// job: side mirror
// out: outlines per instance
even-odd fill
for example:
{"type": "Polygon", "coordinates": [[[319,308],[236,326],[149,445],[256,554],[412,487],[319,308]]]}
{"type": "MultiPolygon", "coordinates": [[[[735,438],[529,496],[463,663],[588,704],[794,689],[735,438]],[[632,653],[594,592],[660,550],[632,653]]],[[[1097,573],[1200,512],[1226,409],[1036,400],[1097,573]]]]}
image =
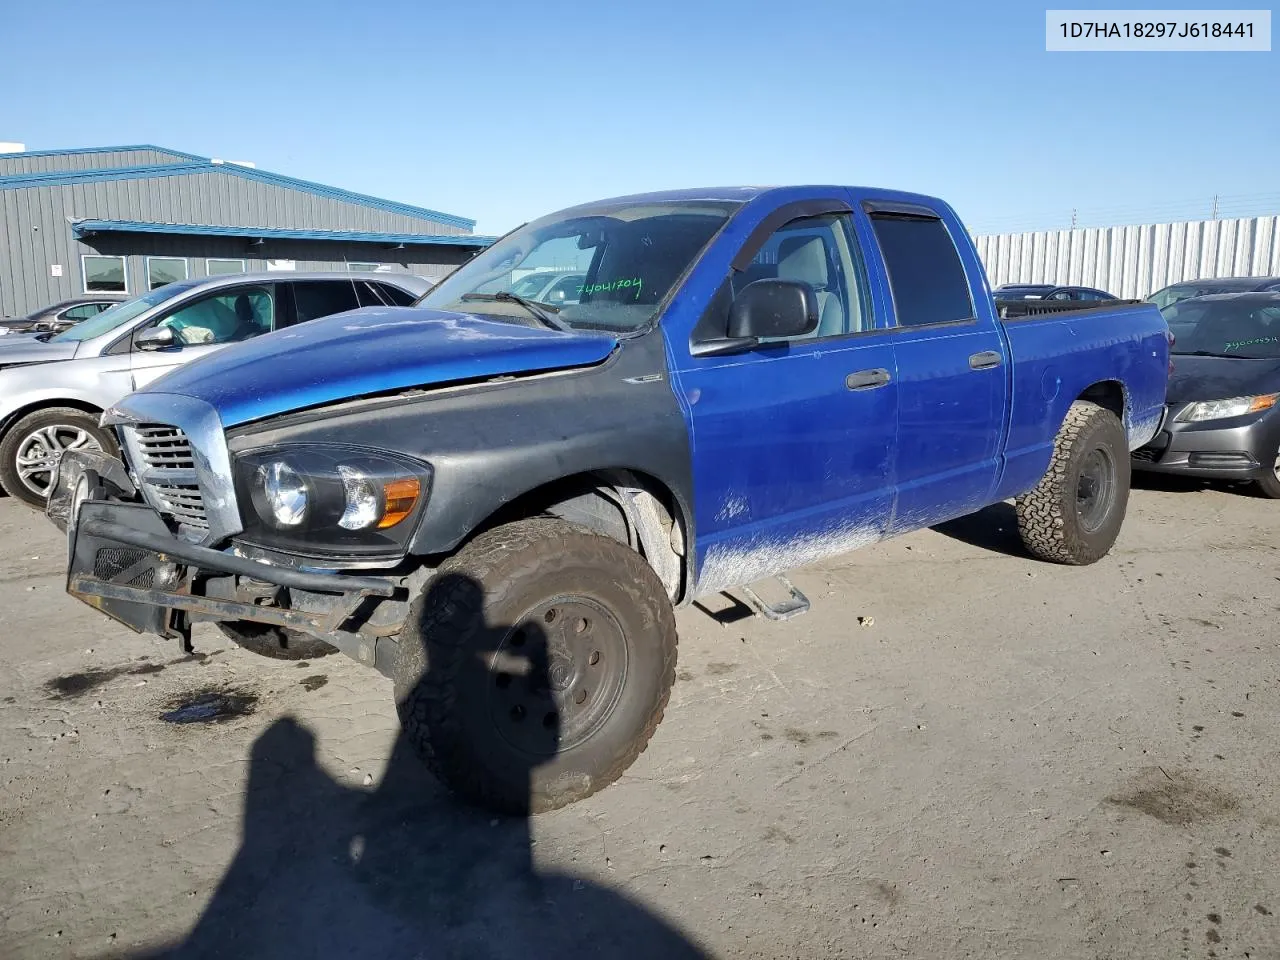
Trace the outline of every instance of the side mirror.
{"type": "Polygon", "coordinates": [[[794,337],[813,332],[819,324],[819,310],[816,292],[809,283],[784,279],[761,279],[748,284],[734,299],[730,305],[726,336],[690,343],[692,356],[716,356],[746,352],[758,346],[761,339],[794,337]]]}
{"type": "Polygon", "coordinates": [[[136,336],[134,342],[136,348],[143,351],[156,351],[173,347],[179,344],[172,328],[168,327],[155,327],[136,336]]]}
{"type": "Polygon", "coordinates": [[[729,339],[754,338],[786,338],[800,336],[813,332],[819,324],[819,307],[816,293],[811,285],[801,281],[782,279],[762,279],[748,284],[735,298],[731,306],[727,334],[729,339]]]}

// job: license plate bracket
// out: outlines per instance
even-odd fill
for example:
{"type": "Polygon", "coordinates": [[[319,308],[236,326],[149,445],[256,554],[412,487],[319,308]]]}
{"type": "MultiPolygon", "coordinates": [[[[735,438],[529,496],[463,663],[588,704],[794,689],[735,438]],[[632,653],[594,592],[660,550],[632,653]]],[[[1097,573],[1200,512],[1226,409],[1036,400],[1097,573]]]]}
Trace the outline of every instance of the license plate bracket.
{"type": "Polygon", "coordinates": [[[76,578],[85,578],[145,589],[161,587],[157,581],[171,578],[173,567],[165,558],[151,551],[85,533],[84,525],[87,520],[100,519],[127,525],[134,529],[169,536],[169,531],[160,515],[147,505],[115,502],[91,499],[100,491],[91,489],[88,500],[83,501],[68,526],[69,560],[67,575],[67,592],[115,620],[138,632],[172,637],[170,610],[162,606],[90,595],[74,590],[76,578]]]}

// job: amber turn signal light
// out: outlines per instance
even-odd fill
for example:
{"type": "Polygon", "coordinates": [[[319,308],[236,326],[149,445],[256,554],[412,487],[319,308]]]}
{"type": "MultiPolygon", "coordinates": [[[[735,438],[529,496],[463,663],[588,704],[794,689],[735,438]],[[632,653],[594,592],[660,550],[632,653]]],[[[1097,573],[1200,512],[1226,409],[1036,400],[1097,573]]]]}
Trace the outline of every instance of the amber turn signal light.
{"type": "Polygon", "coordinates": [[[394,480],[386,483],[383,488],[384,494],[385,510],[377,525],[379,529],[389,528],[404,520],[412,512],[420,494],[420,481],[416,478],[394,480]]]}

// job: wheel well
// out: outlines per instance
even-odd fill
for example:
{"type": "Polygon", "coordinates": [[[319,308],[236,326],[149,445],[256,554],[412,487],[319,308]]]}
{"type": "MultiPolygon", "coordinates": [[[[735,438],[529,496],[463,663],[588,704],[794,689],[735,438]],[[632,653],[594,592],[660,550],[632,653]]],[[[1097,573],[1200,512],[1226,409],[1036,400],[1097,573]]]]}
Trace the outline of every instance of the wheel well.
{"type": "Polygon", "coordinates": [[[1115,414],[1123,426],[1125,422],[1125,409],[1126,399],[1123,385],[1117,381],[1109,380],[1095,383],[1082,392],[1077,399],[1095,403],[1115,414]]]}
{"type": "Polygon", "coordinates": [[[551,515],[580,524],[629,546],[644,556],[663,581],[673,601],[678,601],[685,591],[687,578],[687,520],[679,503],[668,487],[659,479],[643,472],[620,468],[585,472],[558,479],[528,491],[496,511],[473,532],[472,536],[505,523],[540,515],[551,515]]]}
{"type": "Polygon", "coordinates": [[[103,412],[101,408],[80,400],[58,398],[42,400],[28,405],[13,412],[0,425],[0,440],[10,430],[12,426],[24,417],[42,410],[60,407],[76,409],[86,413],[99,415],[103,412]]]}

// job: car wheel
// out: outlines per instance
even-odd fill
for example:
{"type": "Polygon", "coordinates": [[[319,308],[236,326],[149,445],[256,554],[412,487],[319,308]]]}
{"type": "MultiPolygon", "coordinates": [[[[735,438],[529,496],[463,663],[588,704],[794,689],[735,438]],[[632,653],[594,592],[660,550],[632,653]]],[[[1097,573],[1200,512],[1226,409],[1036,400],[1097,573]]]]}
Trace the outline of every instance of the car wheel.
{"type": "Polygon", "coordinates": [[[1072,404],[1057,435],[1049,468],[1035,489],[1014,501],[1020,536],[1026,548],[1038,559],[1079,566],[1094,563],[1110,551],[1119,533],[1126,512],[1130,486],[1130,457],[1125,433],[1116,414],[1094,403],[1078,400],[1072,404]]]}
{"type": "Polygon", "coordinates": [[[521,814],[555,809],[589,796],[618,779],[644,749],[663,714],[674,678],[677,640],[673,609],[661,581],[642,556],[615,540],[558,519],[533,518],[484,532],[443,565],[413,605],[397,646],[392,671],[399,714],[405,735],[441,782],[466,801],[504,813],[521,814]]]}
{"type": "Polygon", "coordinates": [[[1278,453],[1269,473],[1265,474],[1256,480],[1255,485],[1258,491],[1264,496],[1271,499],[1280,499],[1280,453],[1278,453]]]}
{"type": "Polygon", "coordinates": [[[43,509],[52,487],[54,472],[64,453],[69,450],[98,450],[113,456],[118,455],[118,448],[112,434],[98,425],[98,417],[75,408],[56,407],[37,411],[17,421],[0,441],[0,484],[8,494],[37,509],[43,509]]]}

